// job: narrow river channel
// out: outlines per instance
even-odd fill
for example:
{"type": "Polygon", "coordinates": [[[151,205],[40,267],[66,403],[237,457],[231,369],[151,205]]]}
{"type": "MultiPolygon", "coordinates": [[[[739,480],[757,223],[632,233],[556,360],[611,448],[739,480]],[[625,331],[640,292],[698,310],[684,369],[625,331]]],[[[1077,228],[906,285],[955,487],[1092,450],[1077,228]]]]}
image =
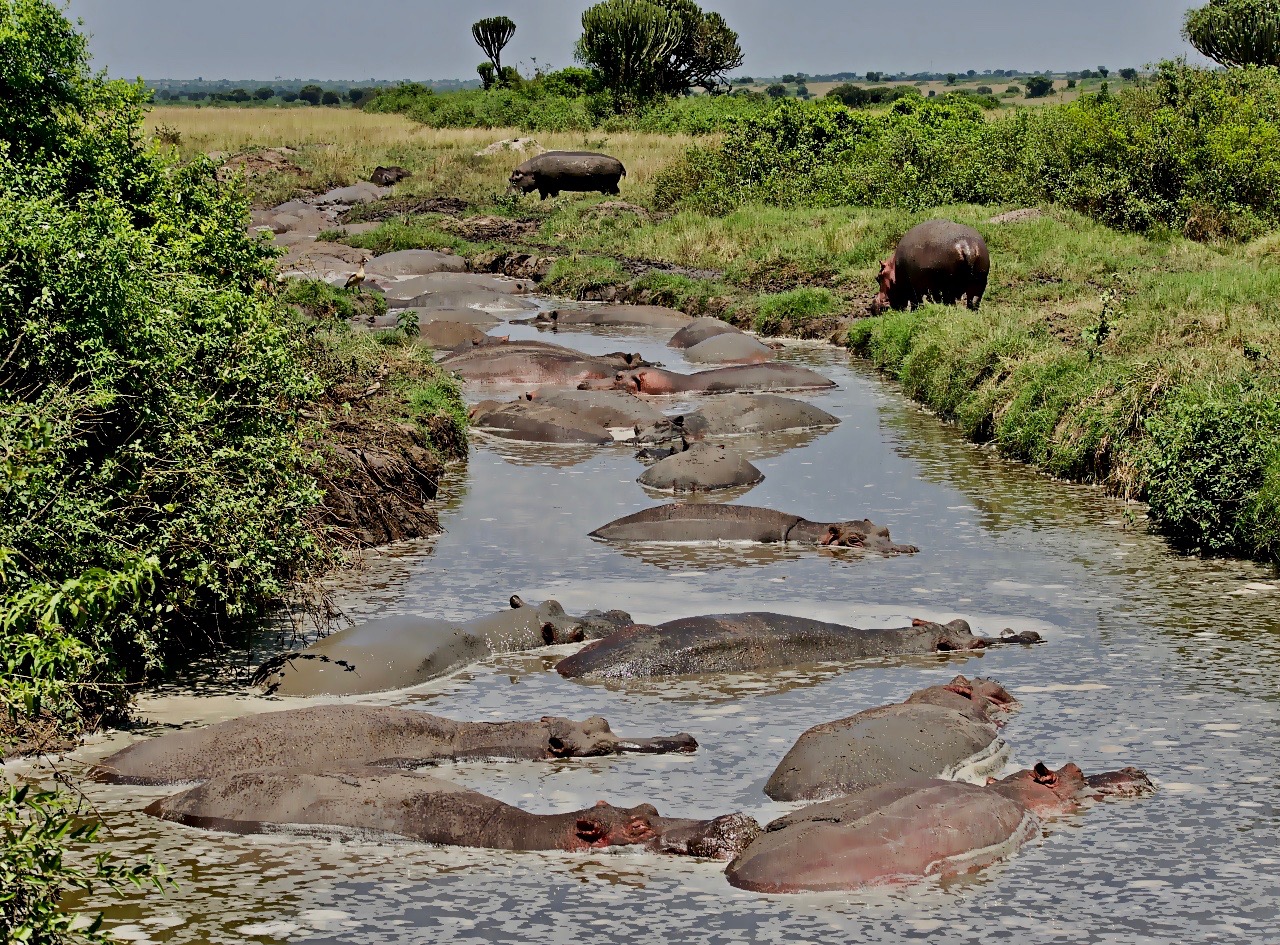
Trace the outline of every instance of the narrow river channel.
{"type": "MultiPolygon", "coordinates": [[[[702,613],[772,610],[867,626],[963,616],[981,633],[1037,628],[1049,639],[1045,646],[999,648],[974,657],[610,687],[563,679],[550,669],[569,648],[500,657],[424,687],[369,699],[472,721],[604,715],[619,733],[691,732],[702,747],[692,756],[630,756],[546,764],[465,764],[435,772],[529,810],[554,813],[606,799],[620,806],[651,802],[664,814],[696,816],[743,810],[764,821],[795,807],[768,802],[761,787],[801,731],[963,674],[996,677],[1024,704],[1003,732],[1017,766],[1075,761],[1088,772],[1137,765],[1159,784],[1155,797],[1104,804],[1057,823],[1008,862],[961,880],[854,895],[763,896],[730,888],[719,865],[634,854],[563,855],[495,853],[366,840],[212,834],[150,819],[141,808],[172,789],[85,784],[110,826],[110,846],[123,854],[152,854],[169,866],[178,890],[93,900],[123,940],[166,942],[522,943],[935,942],[1276,942],[1280,919],[1280,587],[1274,571],[1246,563],[1183,558],[1143,531],[1141,511],[1089,488],[1050,481],[966,442],[841,350],[822,345],[789,345],[782,355],[836,379],[839,389],[810,399],[843,420],[830,432],[753,444],[748,454],[768,478],[732,500],[828,521],[868,517],[923,550],[916,556],[862,557],[850,551],[700,547],[642,552],[594,542],[586,533],[615,518],[668,500],[634,482],[643,468],[626,445],[588,450],[508,444],[477,437],[468,471],[449,484],[438,539],[394,547],[333,585],[336,600],[352,619],[407,612],[463,618],[503,609],[509,595],[558,600],[569,610],[622,608],[645,623],[702,613]]],[[[138,714],[155,722],[191,724],[287,706],[229,684],[167,689],[142,699],[138,714]]],[[[636,350],[677,370],[690,370],[660,332],[561,332],[552,340],[593,353],[636,350]]],[[[81,750],[71,771],[138,736],[115,733],[81,750]]],[[[513,338],[538,336],[532,327],[512,327],[513,338]]]]}

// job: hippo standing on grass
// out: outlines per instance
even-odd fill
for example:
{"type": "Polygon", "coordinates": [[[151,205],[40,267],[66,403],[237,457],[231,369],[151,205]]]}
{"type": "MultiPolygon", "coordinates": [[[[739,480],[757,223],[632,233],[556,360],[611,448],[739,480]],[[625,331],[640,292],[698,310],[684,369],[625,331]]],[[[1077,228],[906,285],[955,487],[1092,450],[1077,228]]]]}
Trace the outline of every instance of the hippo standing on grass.
{"type": "Polygon", "coordinates": [[[725,873],[732,886],[765,893],[831,892],[913,881],[932,876],[945,877],[971,872],[1009,857],[1041,831],[1041,818],[1075,812],[1085,799],[1144,796],[1155,790],[1146,773],[1133,768],[1087,777],[1072,763],[1055,772],[1040,764],[985,786],[942,780],[910,780],[887,784],[805,808],[770,823],[763,834],[729,865],[725,873]]]}
{"type": "Polygon", "coordinates": [[[969,309],[977,310],[986,290],[990,269],[990,256],[984,240],[975,229],[946,220],[932,220],[914,227],[900,241],[892,257],[883,262],[878,276],[880,291],[871,304],[871,315],[879,315],[887,309],[909,310],[929,300],[953,306],[965,297],[969,309]]]}
{"type": "Polygon", "coordinates": [[[619,181],[627,174],[623,164],[615,158],[598,153],[584,152],[551,151],[536,156],[518,166],[510,175],[510,186],[526,194],[537,189],[542,199],[558,196],[562,192],[599,192],[615,195],[619,193],[619,181]]]}

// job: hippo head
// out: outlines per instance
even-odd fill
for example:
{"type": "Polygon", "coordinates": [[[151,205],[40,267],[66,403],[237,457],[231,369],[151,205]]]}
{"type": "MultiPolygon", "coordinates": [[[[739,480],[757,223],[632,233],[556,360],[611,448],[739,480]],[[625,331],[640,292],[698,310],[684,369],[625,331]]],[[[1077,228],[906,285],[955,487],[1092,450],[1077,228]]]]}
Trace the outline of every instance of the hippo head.
{"type": "Polygon", "coordinates": [[[833,523],[826,526],[826,533],[818,540],[821,545],[831,547],[869,548],[875,551],[890,554],[906,553],[910,554],[917,553],[919,549],[909,545],[898,545],[891,542],[889,530],[882,526],[878,526],[868,520],[833,523]]]}
{"type": "Polygon", "coordinates": [[[660,836],[649,846],[655,852],[674,854],[727,861],[735,859],[750,843],[760,836],[762,829],[756,820],[744,814],[736,813],[704,821],[663,819],[660,836]]]}
{"type": "MultiPolygon", "coordinates": [[[[618,610],[603,612],[592,610],[580,617],[568,615],[561,604],[554,600],[548,600],[536,608],[541,623],[540,630],[543,643],[548,646],[581,642],[602,637],[632,623],[630,615],[618,610]]],[[[529,606],[517,595],[513,595],[510,600],[512,608],[521,608],[529,606]]]]}
{"type": "Polygon", "coordinates": [[[627,846],[652,842],[660,835],[656,824],[660,819],[656,808],[647,804],[629,809],[617,808],[601,800],[592,809],[576,814],[570,834],[563,844],[564,849],[574,852],[618,846],[627,846]]]}
{"type": "Polygon", "coordinates": [[[636,423],[634,428],[635,442],[642,444],[656,444],[683,437],[687,435],[685,429],[685,420],[683,415],[677,415],[664,417],[645,426],[636,423]]]}
{"type": "Polygon", "coordinates": [[[622,739],[615,735],[604,718],[592,717],[583,722],[557,717],[544,717],[541,722],[546,732],[546,758],[571,758],[596,757],[628,753],[688,753],[697,750],[697,741],[686,733],[648,738],[622,739]]]}
{"type": "Polygon", "coordinates": [[[890,308],[890,293],[896,281],[896,265],[894,256],[882,261],[877,278],[879,291],[870,304],[869,313],[873,316],[877,316],[890,308]]]}
{"type": "Polygon", "coordinates": [[[1070,762],[1055,772],[1042,763],[1037,763],[1034,768],[1017,772],[999,781],[992,779],[989,783],[996,790],[1018,801],[1038,815],[1047,816],[1075,811],[1085,798],[1100,799],[1106,797],[1137,797],[1152,793],[1155,788],[1149,777],[1141,770],[1130,767],[1117,771],[1086,777],[1077,765],[1070,762]]]}
{"type": "Polygon", "coordinates": [[[976,677],[971,680],[961,675],[959,675],[943,688],[969,699],[984,710],[1007,712],[1013,711],[1019,708],[1019,703],[1000,683],[988,678],[976,677]]]}
{"type": "Polygon", "coordinates": [[[511,173],[509,180],[509,185],[511,189],[526,194],[531,192],[537,188],[537,184],[536,175],[531,171],[523,170],[518,168],[511,173]]]}

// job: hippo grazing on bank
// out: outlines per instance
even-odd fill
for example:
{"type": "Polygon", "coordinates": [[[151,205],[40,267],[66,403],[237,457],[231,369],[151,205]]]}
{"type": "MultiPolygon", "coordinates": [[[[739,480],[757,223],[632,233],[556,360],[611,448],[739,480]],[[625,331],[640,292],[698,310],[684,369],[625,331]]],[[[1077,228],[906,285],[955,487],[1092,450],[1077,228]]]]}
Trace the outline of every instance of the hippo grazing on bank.
{"type": "Polygon", "coordinates": [[[888,530],[867,520],[832,523],[812,522],[801,517],[762,508],[738,505],[668,504],[625,516],[590,533],[590,537],[608,541],[682,543],[720,541],[765,543],[790,542],[828,546],[863,548],[884,554],[909,554],[919,552],[915,546],[893,544],[888,530]]]}
{"type": "Polygon", "coordinates": [[[644,472],[637,481],[652,489],[674,493],[705,492],[758,484],[765,478],[763,473],[736,451],[720,446],[696,442],[686,449],[661,460],[644,472]]]}
{"type": "Polygon", "coordinates": [[[818,663],[836,663],[914,655],[974,651],[997,645],[1043,643],[1041,636],[1031,631],[992,638],[974,636],[967,622],[957,619],[945,625],[917,620],[909,627],[890,629],[862,629],[782,614],[748,613],[682,618],[656,626],[633,625],[594,642],[557,664],[556,670],[565,677],[611,680],[783,669],[818,663]]]}
{"type": "Polygon", "coordinates": [[[815,406],[799,400],[773,395],[726,394],[708,401],[694,411],[662,418],[644,427],[636,427],[636,439],[644,443],[659,443],[675,438],[698,440],[709,437],[761,435],[833,426],[840,423],[838,418],[815,406]]]}
{"type": "Polygon", "coordinates": [[[871,315],[878,315],[887,309],[904,310],[914,308],[928,300],[954,306],[964,297],[970,309],[977,310],[985,292],[990,272],[990,256],[985,242],[977,230],[945,220],[932,220],[914,227],[900,241],[893,255],[882,263],[878,277],[880,291],[871,304],[871,315]]]}
{"type": "Polygon", "coordinates": [[[94,776],[116,783],[171,784],[199,781],[256,768],[311,768],[333,765],[414,768],[447,762],[500,759],[537,760],[595,757],[627,753],[693,752],[698,743],[687,733],[667,737],[624,739],[613,734],[607,721],[598,717],[579,722],[553,716],[527,722],[465,723],[406,708],[329,704],[242,717],[197,729],[188,729],[138,741],[96,764],[94,776]]]}
{"type": "Polygon", "coordinates": [[[759,824],[740,813],[710,820],[663,818],[648,804],[624,810],[600,801],[595,807],[563,814],[533,814],[441,779],[422,773],[373,769],[318,771],[269,768],[227,774],[153,803],[145,811],[153,816],[199,828],[240,833],[263,833],[304,826],[308,833],[357,831],[401,837],[432,844],[518,851],[551,850],[579,852],[633,846],[660,852],[730,860],[759,835],[759,824]]]}
{"type": "Polygon", "coordinates": [[[1041,764],[986,786],[939,780],[910,780],[880,786],[805,808],[774,821],[725,871],[731,886],[760,892],[781,893],[838,891],[968,873],[1008,857],[1042,831],[1041,819],[1075,811],[1086,798],[1143,796],[1155,790],[1145,772],[1131,768],[1086,778],[1073,763],[1055,772],[1041,764]]]}
{"type": "Polygon", "coordinates": [[[391,186],[398,183],[402,180],[410,178],[412,174],[400,166],[393,166],[389,167],[378,165],[369,177],[371,183],[381,186],[391,186]]]}
{"type": "Polygon", "coordinates": [[[581,309],[559,309],[547,312],[541,312],[532,318],[518,323],[553,329],[576,327],[624,327],[668,329],[677,328],[690,322],[690,317],[676,310],[653,305],[602,305],[581,309]]]}
{"type": "Polygon", "coordinates": [[[952,779],[985,775],[1002,767],[1007,758],[1007,748],[997,735],[996,716],[1017,706],[1015,701],[1004,688],[994,681],[957,676],[951,683],[918,691],[905,702],[862,711],[848,718],[815,726],[801,735],[776,768],[765,787],[765,794],[777,801],[818,800],[915,778],[952,779]]]}
{"type": "Polygon", "coordinates": [[[411,615],[381,618],[340,631],[298,652],[291,652],[267,661],[258,670],[254,680],[269,694],[301,696],[354,694],[393,690],[420,684],[497,653],[533,649],[544,646],[595,638],[631,623],[628,615],[620,611],[590,612],[580,617],[569,616],[554,599],[539,605],[527,605],[518,597],[512,597],[510,610],[460,623],[411,615]]]}
{"type": "Polygon", "coordinates": [[[686,375],[653,367],[617,372],[612,382],[584,384],[585,389],[612,388],[636,394],[663,395],[687,393],[705,393],[710,394],[748,391],[811,390],[834,388],[836,383],[808,368],[790,364],[768,363],[764,364],[738,365],[707,370],[686,375]]]}
{"type": "Polygon", "coordinates": [[[548,151],[534,157],[519,165],[510,175],[510,187],[524,194],[537,190],[542,200],[557,196],[562,192],[599,192],[618,195],[620,179],[627,175],[624,165],[614,157],[590,152],[548,151]]]}

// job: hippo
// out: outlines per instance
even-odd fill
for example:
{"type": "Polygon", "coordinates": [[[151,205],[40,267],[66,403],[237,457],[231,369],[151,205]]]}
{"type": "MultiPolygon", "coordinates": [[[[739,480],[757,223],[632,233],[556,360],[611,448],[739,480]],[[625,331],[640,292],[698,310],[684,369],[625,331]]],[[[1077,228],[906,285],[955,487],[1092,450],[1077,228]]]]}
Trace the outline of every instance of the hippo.
{"type": "Polygon", "coordinates": [[[761,364],[772,360],[777,356],[774,348],[745,333],[734,334],[726,333],[714,336],[685,350],[685,359],[691,363],[739,364],[761,364]]]}
{"type": "Polygon", "coordinates": [[[560,408],[578,416],[585,418],[606,428],[630,428],[634,432],[635,428],[660,421],[664,416],[657,408],[633,395],[618,391],[591,391],[551,389],[542,389],[526,393],[525,398],[533,402],[560,408]]]}
{"type": "Polygon", "coordinates": [[[306,828],[308,833],[368,834],[396,836],[431,844],[517,851],[552,850],[583,852],[618,847],[638,847],[660,852],[731,859],[760,834],[758,824],[740,814],[704,821],[660,817],[655,807],[646,804],[624,810],[602,802],[590,808],[563,814],[534,814],[425,773],[366,768],[310,771],[276,767],[229,773],[150,804],[145,811],[152,816],[198,828],[246,834],[276,832],[285,827],[306,828]]]}
{"type": "Polygon", "coordinates": [[[393,294],[408,292],[411,288],[407,283],[389,286],[388,307],[392,309],[417,309],[426,312],[472,309],[483,309],[486,313],[501,312],[508,313],[532,310],[535,305],[520,295],[497,291],[481,286],[475,286],[433,290],[410,296],[393,294]]]}
{"type": "Polygon", "coordinates": [[[965,297],[969,309],[977,310],[986,289],[990,268],[989,252],[981,235],[974,229],[946,220],[932,220],[914,227],[900,241],[893,255],[882,263],[878,277],[880,291],[871,304],[871,315],[878,315],[887,309],[908,310],[929,300],[953,306],[965,297]]]}
{"type": "Polygon", "coordinates": [[[1016,701],[994,681],[957,676],[950,684],[922,689],[904,702],[866,710],[847,718],[815,726],[802,734],[775,769],[765,786],[765,794],[777,801],[817,800],[915,778],[954,778],[989,773],[1003,767],[1008,751],[997,735],[997,714],[1016,708],[1016,701]]]}
{"type": "MultiPolygon", "coordinates": [[[[411,299],[419,296],[468,291],[495,293],[500,296],[518,296],[528,294],[533,284],[527,280],[513,280],[501,276],[482,273],[441,271],[421,274],[388,285],[386,292],[389,299],[411,299]]],[[[375,267],[383,257],[379,257],[369,264],[375,267]]]]}
{"type": "Polygon", "coordinates": [[[525,322],[539,327],[556,329],[581,326],[592,327],[629,327],[668,329],[677,328],[690,322],[690,317],[676,310],[653,305],[602,305],[583,309],[560,309],[540,313],[525,322]]]}
{"type": "Polygon", "coordinates": [[[449,351],[461,347],[469,348],[486,342],[489,337],[478,326],[458,321],[432,320],[425,323],[419,323],[418,340],[437,350],[449,351]]]}
{"type": "Polygon", "coordinates": [[[579,722],[553,716],[527,722],[464,723],[409,709],[347,704],[326,704],[241,717],[201,728],[181,730],[136,742],[96,764],[94,777],[114,783],[173,784],[200,781],[254,768],[272,767],[296,769],[335,765],[411,768],[468,760],[548,760],[607,756],[626,753],[695,752],[698,743],[687,733],[666,737],[623,739],[614,734],[606,720],[595,717],[579,722]]]}
{"type": "Polygon", "coordinates": [[[611,383],[587,384],[584,389],[598,389],[613,388],[637,394],[660,395],[691,393],[727,393],[747,391],[810,390],[835,388],[835,382],[807,368],[790,364],[769,363],[723,367],[685,375],[653,367],[624,371],[615,374],[611,383]]]}
{"type": "Polygon", "coordinates": [[[606,445],[615,441],[607,429],[585,418],[559,408],[534,401],[522,399],[512,402],[483,401],[470,410],[471,425],[476,429],[503,439],[544,443],[606,445]]]}
{"type": "Polygon", "coordinates": [[[464,381],[493,384],[576,386],[586,381],[615,376],[620,364],[644,362],[638,355],[622,354],[591,356],[569,349],[555,346],[535,347],[535,343],[514,342],[506,344],[481,346],[452,354],[441,360],[441,364],[460,376],[464,381]]]}
{"type": "Polygon", "coordinates": [[[624,165],[614,157],[590,152],[548,151],[531,158],[518,166],[510,175],[510,187],[524,194],[537,190],[542,200],[557,196],[562,192],[600,192],[613,195],[619,194],[619,181],[627,175],[624,165]]]}
{"type": "Polygon", "coordinates": [[[644,443],[660,443],[676,437],[696,440],[711,437],[770,434],[838,425],[838,418],[806,402],[776,395],[725,394],[707,402],[694,411],[663,418],[646,426],[636,428],[636,439],[644,443]]]}
{"type": "Polygon", "coordinates": [[[958,619],[944,625],[916,619],[910,627],[887,629],[861,629],[812,619],[772,613],[748,613],[681,618],[656,626],[632,625],[593,642],[555,666],[564,677],[614,680],[783,669],[809,664],[860,661],[889,657],[975,651],[996,645],[1041,643],[1043,639],[1034,630],[992,638],[975,636],[967,622],[958,619]]]}
{"type": "Polygon", "coordinates": [[[399,166],[393,166],[389,167],[378,165],[369,177],[371,183],[381,186],[391,186],[411,177],[411,173],[399,166]]]}
{"type": "Polygon", "coordinates": [[[685,349],[693,347],[711,338],[726,334],[746,334],[742,330],[718,318],[705,316],[694,319],[674,334],[668,342],[668,346],[679,349],[685,349]]]}
{"type": "Polygon", "coordinates": [[[839,891],[968,873],[1009,857],[1042,831],[1042,818],[1074,812],[1085,798],[1145,796],[1155,789],[1147,774],[1133,767],[1086,778],[1073,763],[1054,773],[1041,764],[985,786],[952,781],[922,779],[893,782],[808,807],[776,820],[726,868],[726,877],[734,887],[766,893],[786,893],[839,891]]]}
{"type": "Polygon", "coordinates": [[[877,526],[868,520],[827,523],[812,522],[801,517],[762,508],[739,505],[688,505],[675,503],[648,509],[616,520],[590,533],[590,537],[610,541],[681,543],[719,541],[766,543],[785,542],[830,546],[863,548],[884,554],[913,554],[920,550],[914,546],[893,544],[887,528],[877,526]]]}
{"type": "Polygon", "coordinates": [[[408,249],[385,254],[371,259],[368,264],[368,274],[390,277],[420,276],[440,272],[448,272],[461,273],[466,271],[466,261],[457,255],[422,249],[408,249]]]}
{"type": "Polygon", "coordinates": [[[290,652],[266,661],[256,672],[254,681],[269,694],[296,696],[356,694],[392,690],[417,685],[498,653],[525,650],[598,637],[630,623],[630,617],[621,611],[590,612],[580,617],[569,616],[558,602],[550,600],[540,605],[525,604],[518,596],[512,596],[509,610],[462,622],[407,615],[380,618],[339,631],[298,652],[290,652]]]}
{"type": "Polygon", "coordinates": [[[648,488],[668,492],[704,492],[758,484],[765,478],[763,473],[736,451],[720,446],[695,442],[686,449],[661,460],[644,472],[637,481],[648,488]]]}

